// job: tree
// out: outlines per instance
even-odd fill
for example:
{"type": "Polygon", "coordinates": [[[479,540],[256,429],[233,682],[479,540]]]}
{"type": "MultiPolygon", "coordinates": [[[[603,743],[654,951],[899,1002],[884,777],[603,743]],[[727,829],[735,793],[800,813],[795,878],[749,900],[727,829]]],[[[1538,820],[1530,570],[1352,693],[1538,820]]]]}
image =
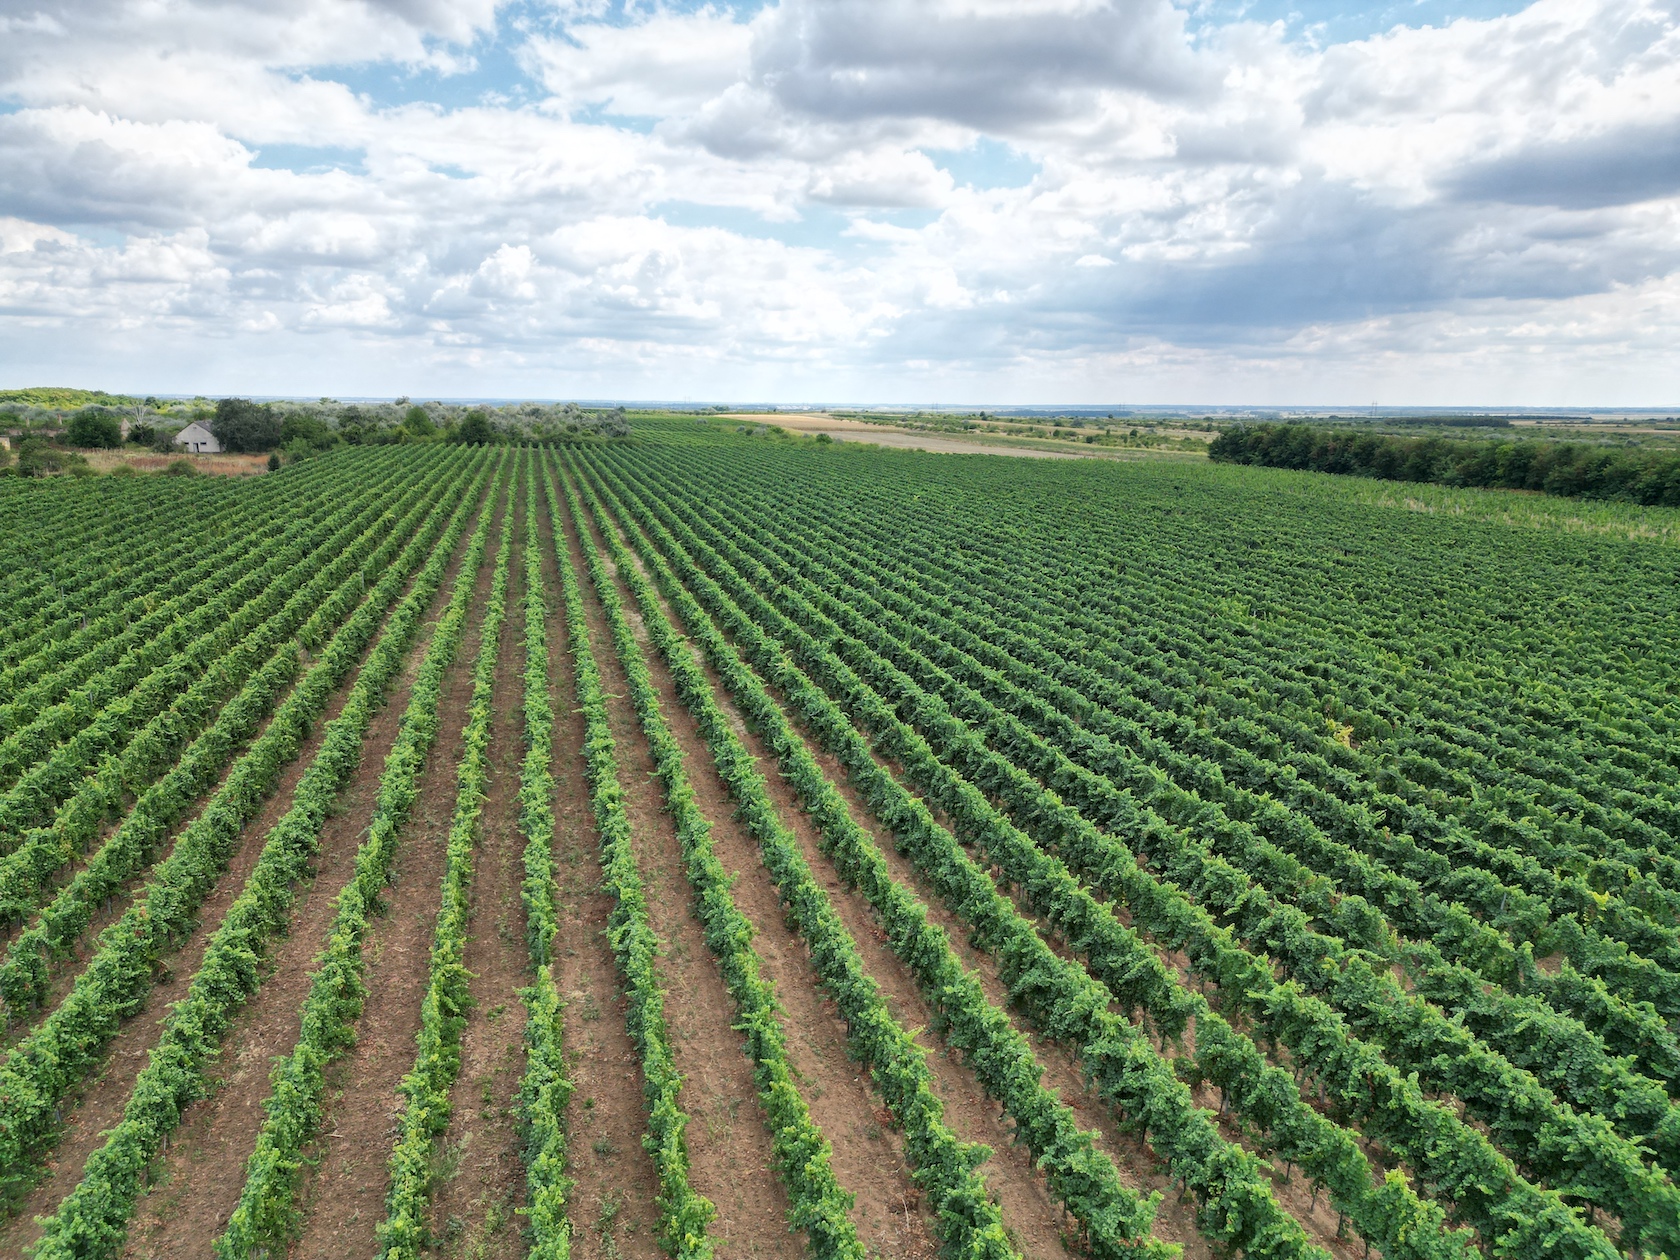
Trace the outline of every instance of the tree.
{"type": "Polygon", "coordinates": [[[233,452],[261,452],[273,449],[281,441],[281,422],[271,408],[242,398],[225,398],[218,401],[210,428],[224,449],[233,452]]]}
{"type": "Polygon", "coordinates": [[[497,438],[492,428],[489,414],[483,410],[475,410],[468,413],[451,438],[456,444],[475,445],[492,444],[497,438]]]}
{"type": "Polygon", "coordinates": [[[114,449],[122,446],[121,424],[117,417],[100,408],[86,407],[73,414],[68,424],[67,440],[71,446],[87,449],[114,449]]]}
{"type": "Polygon", "coordinates": [[[290,450],[300,441],[317,450],[324,450],[335,444],[338,436],[318,417],[305,411],[288,415],[281,426],[280,441],[290,450]]]}
{"type": "Polygon", "coordinates": [[[148,446],[153,445],[156,439],[156,430],[154,426],[148,423],[134,423],[129,426],[128,441],[139,445],[148,446]]]}
{"type": "Polygon", "coordinates": [[[417,405],[409,408],[404,417],[403,424],[407,431],[417,437],[433,436],[437,431],[436,425],[423,407],[417,405]]]}
{"type": "Polygon", "coordinates": [[[278,472],[281,466],[281,460],[278,452],[271,452],[268,458],[267,465],[268,472],[278,472]]]}
{"type": "Polygon", "coordinates": [[[86,459],[80,454],[51,446],[42,438],[34,437],[25,439],[19,444],[18,451],[17,473],[22,476],[37,477],[59,472],[85,471],[88,467],[86,459]]]}

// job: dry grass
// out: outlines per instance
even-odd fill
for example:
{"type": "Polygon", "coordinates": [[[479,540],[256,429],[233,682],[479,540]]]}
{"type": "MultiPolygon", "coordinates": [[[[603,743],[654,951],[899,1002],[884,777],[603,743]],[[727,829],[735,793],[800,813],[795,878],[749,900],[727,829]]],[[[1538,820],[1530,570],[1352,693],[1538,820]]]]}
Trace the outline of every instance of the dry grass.
{"type": "Polygon", "coordinates": [[[187,459],[199,473],[206,474],[242,476],[259,474],[266,470],[267,456],[259,454],[226,454],[204,455],[162,454],[121,450],[93,450],[85,452],[90,467],[97,473],[107,473],[120,464],[131,465],[141,472],[161,472],[177,459],[187,459]]]}

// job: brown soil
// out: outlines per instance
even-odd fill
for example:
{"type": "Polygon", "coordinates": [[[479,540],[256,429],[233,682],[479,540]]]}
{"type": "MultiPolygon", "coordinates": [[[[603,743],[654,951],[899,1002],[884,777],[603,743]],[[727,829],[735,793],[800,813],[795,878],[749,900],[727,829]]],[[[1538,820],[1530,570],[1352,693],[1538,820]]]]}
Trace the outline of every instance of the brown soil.
{"type": "MultiPolygon", "coordinates": [[[[106,926],[122,917],[149,882],[154,864],[167,858],[177,840],[223,788],[237,761],[267,730],[275,713],[285,702],[314,659],[306,654],[294,682],[284,687],[249,739],[235,748],[212,787],[202,793],[182,817],[153,858],[96,911],[66,957],[49,957],[47,995],[41,1010],[50,1010],[61,1001],[95,950],[98,935],[106,926]]],[[[53,898],[90,862],[120,824],[107,820],[101,824],[97,837],[56,877],[53,898]]],[[[21,1022],[6,1031],[0,1043],[8,1046],[25,1036],[29,1027],[21,1022]]],[[[24,923],[9,925],[0,935],[7,944],[26,929],[24,923]]],[[[329,707],[322,723],[337,715],[338,707],[329,707]]],[[[39,910],[25,922],[32,927],[40,918],[39,910]]],[[[282,787],[289,796],[290,784],[282,778],[282,787]]],[[[333,703],[341,708],[342,696],[333,703]]]]}
{"type": "MultiPolygon", "coordinates": [[[[524,751],[521,706],[523,686],[523,555],[515,546],[494,676],[492,725],[487,750],[491,776],[482,810],[471,889],[471,917],[465,957],[472,1004],[462,1038],[462,1065],[452,1096],[452,1118],[441,1147],[444,1167],[454,1169],[437,1188],[432,1217],[433,1234],[479,1260],[522,1255],[524,1249],[515,1209],[526,1201],[524,1168],[516,1126],[516,1105],[525,1062],[523,1051],[524,1008],[516,996],[530,969],[522,895],[524,839],[519,827],[519,780],[524,751]]],[[[524,539],[523,495],[515,512],[514,538],[524,539]]]]}
{"type": "MultiPolygon", "coordinates": [[[[549,624],[550,673],[556,701],[555,758],[557,903],[562,930],[555,943],[554,980],[568,1003],[564,1018],[570,1077],[575,1088],[568,1114],[568,1174],[576,1179],[567,1206],[573,1226],[572,1252],[580,1260],[656,1260],[664,1254],[657,1245],[655,1196],[658,1188],[652,1165],[640,1145],[647,1121],[638,1056],[627,1033],[620,979],[605,934],[614,900],[600,888],[599,839],[595,831],[582,750],[585,724],[575,705],[574,677],[562,604],[549,624]]],[[[552,608],[559,604],[560,585],[546,505],[539,510],[546,584],[552,608]]]]}
{"type": "Polygon", "coordinates": [[[368,1256],[376,1251],[376,1226],[384,1219],[390,1149],[404,1104],[396,1087],[413,1065],[422,1000],[429,981],[430,951],[437,917],[445,853],[457,788],[454,770],[463,751],[463,730],[472,690],[472,672],[492,577],[497,521],[493,521],[489,555],[480,567],[467,628],[440,693],[438,738],[427,758],[416,801],[396,855],[384,914],[371,925],[364,947],[366,996],[353,1049],[329,1069],[320,1134],[309,1153],[316,1163],[304,1175],[297,1199],[305,1221],[291,1254],[298,1257],[368,1256]]]}
{"type": "MultiPolygon", "coordinates": [[[[371,822],[385,759],[394,745],[413,684],[436,623],[424,627],[383,707],[374,716],[363,742],[360,765],[323,829],[313,880],[300,891],[287,933],[271,953],[263,987],[240,1014],[225,1039],[223,1058],[210,1080],[211,1095],[188,1108],[152,1189],[140,1200],[124,1254],[137,1257],[212,1256],[211,1244],[225,1226],[243,1188],[246,1162],[264,1117],[263,1104],[270,1093],[269,1073],[273,1060],[290,1053],[300,1032],[301,1009],[311,986],[310,970],[336,914],[336,894],[353,874],[357,850],[371,822]]],[[[465,557],[464,548],[451,562],[427,616],[440,616],[465,557]]]]}
{"type": "MultiPolygon", "coordinates": [[[[1080,1126],[1097,1131],[1126,1183],[1144,1192],[1160,1190],[1167,1195],[1158,1209],[1155,1233],[1165,1239],[1183,1244],[1190,1258],[1210,1254],[1207,1242],[1196,1232],[1193,1200],[1175,1201],[1170,1188],[1172,1181],[1141,1142],[1123,1132],[1112,1109],[1085,1081],[1074,1048],[1040,1038],[1009,1005],[1007,991],[993,960],[968,944],[969,929],[953,914],[907,859],[899,854],[884,829],[872,828],[889,866],[898,882],[913,889],[928,907],[931,920],[942,927],[965,964],[975,972],[992,1002],[1010,1013],[1012,1023],[1028,1041],[1045,1070],[1044,1080],[1075,1112],[1080,1126]]],[[[1311,1241],[1349,1260],[1362,1250],[1351,1229],[1341,1236],[1341,1219],[1325,1194],[1314,1195],[1306,1177],[1290,1174],[1281,1161],[1260,1157],[1270,1170],[1274,1198],[1303,1225],[1311,1241]]],[[[851,786],[837,760],[810,742],[807,746],[846,799],[855,819],[864,824],[868,808],[851,786]]],[[[1219,1118],[1220,1131],[1227,1140],[1253,1150],[1233,1116],[1219,1118]]],[[[1221,1109],[1218,1089],[1206,1085],[1195,1095],[1197,1103],[1217,1113],[1221,1109]]],[[[783,786],[755,737],[747,737],[765,775],[783,786]]],[[[1046,939],[1062,957],[1073,957],[1053,934],[1045,933],[1046,939]]],[[[878,763],[903,782],[902,769],[877,757],[878,763]]],[[[1016,899],[1017,909],[1041,928],[1036,916],[1016,899]]],[[[1177,975],[1186,975],[1182,963],[1165,958],[1177,975]]],[[[1169,1045],[1165,1055],[1175,1057],[1180,1051],[1169,1045]]]]}
{"type": "Polygon", "coordinates": [[[261,810],[244,831],[230,867],[201,909],[198,926],[184,946],[168,961],[148,997],[146,1012],[128,1022],[106,1048],[104,1069],[89,1081],[73,1104],[68,1104],[61,1139],[47,1165],[48,1175],[23,1201],[16,1216],[0,1225],[0,1254],[18,1254],[40,1234],[33,1218],[51,1212],[80,1180],[87,1157],[104,1142],[103,1133],[119,1121],[131,1090],[176,1001],[184,996],[209,942],[254,867],[269,831],[288,809],[298,781],[319,750],[327,724],[339,715],[359,673],[360,661],[335,694],[261,810]]]}
{"type": "MultiPolygon", "coordinates": [[[[1060,1254],[1062,1214],[1026,1149],[1013,1142],[1013,1128],[999,1106],[987,1098],[972,1071],[925,1031],[917,1039],[927,1048],[934,1089],[945,1105],[945,1122],[962,1140],[986,1142],[994,1152],[981,1171],[1002,1208],[1003,1216],[1018,1246],[1029,1256],[1060,1254]]],[[[749,730],[708,668],[715,694],[757,760],[784,822],[793,830],[815,875],[828,892],[841,919],[851,933],[868,972],[875,978],[892,1014],[907,1028],[928,1029],[935,1021],[910,972],[894,955],[867,899],[846,887],[818,847],[818,832],[758,740],[749,730]]],[[[773,883],[753,850],[750,856],[736,854],[725,862],[741,874],[735,893],[739,904],[749,884],[760,885],[774,898],[773,883]]],[[[853,813],[861,825],[875,834],[854,804],[853,813]]],[[[887,1117],[883,1107],[873,1113],[878,1119],[887,1117]]],[[[847,1188],[861,1192],[861,1187],[848,1183],[847,1188]]]]}
{"type": "MultiPolygon", "coordinates": [[[[734,1254],[798,1258],[802,1244],[788,1229],[786,1192],[771,1166],[772,1150],[749,1061],[742,1052],[742,1036],[731,1028],[735,1009],[696,918],[672,819],[664,812],[662,789],[628,692],[628,684],[588,577],[581,578],[587,590],[590,635],[605,688],[628,817],[637,841],[651,924],[662,944],[661,977],[667,988],[666,1013],[676,1066],[684,1078],[679,1101],[689,1120],[686,1137],[690,1160],[690,1184],[715,1205],[718,1213],[708,1230],[721,1250],[734,1254]]],[[[580,575],[584,566],[575,535],[568,537],[580,575]]]]}
{"type": "Polygon", "coordinates": [[[712,837],[717,857],[736,878],[734,902],[756,929],[754,947],[781,1006],[789,1058],[813,1119],[833,1147],[831,1166],[841,1185],[857,1197],[851,1218],[872,1255],[920,1259],[938,1254],[931,1215],[924,1207],[884,1103],[862,1067],[848,1056],[845,1022],[820,985],[801,936],[789,924],[754,837],[734,816],[734,806],[697,724],[678,698],[669,670],[646,642],[631,592],[620,583],[619,594],[643,644],[664,713],[683,751],[698,803],[713,825],[712,837]]]}

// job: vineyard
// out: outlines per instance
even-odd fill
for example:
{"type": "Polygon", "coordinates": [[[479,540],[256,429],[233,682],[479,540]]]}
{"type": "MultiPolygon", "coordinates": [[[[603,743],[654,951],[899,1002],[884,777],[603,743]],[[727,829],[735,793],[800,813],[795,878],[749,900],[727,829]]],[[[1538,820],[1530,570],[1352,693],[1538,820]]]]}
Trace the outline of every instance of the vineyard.
{"type": "Polygon", "coordinates": [[[1351,479],[1184,460],[1130,463],[921,454],[652,416],[629,432],[536,445],[343,447],[254,478],[15,479],[0,484],[0,1254],[42,1257],[810,1257],[1388,1260],[1680,1258],[1680,542],[1672,512],[1455,490],[1421,503],[1351,479]]]}

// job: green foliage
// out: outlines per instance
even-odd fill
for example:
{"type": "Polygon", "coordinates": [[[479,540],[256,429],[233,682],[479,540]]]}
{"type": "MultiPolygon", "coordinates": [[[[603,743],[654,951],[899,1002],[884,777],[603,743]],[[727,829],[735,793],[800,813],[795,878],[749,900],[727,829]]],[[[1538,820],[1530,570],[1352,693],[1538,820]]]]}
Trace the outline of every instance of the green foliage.
{"type": "Polygon", "coordinates": [[[704,1260],[714,1254],[714,1244],[706,1229],[717,1213],[713,1204],[689,1185],[685,1132],[688,1120],[678,1101],[681,1078],[676,1070],[664,1013],[664,991],[655,960],[661,946],[649,923],[644,889],[637,866],[600,675],[589,640],[581,591],[565,540],[565,531],[551,478],[545,476],[544,485],[554,537],[578,704],[586,722],[584,752],[592,809],[600,837],[603,886],[615,902],[607,935],[626,988],[628,1033],[640,1056],[649,1127],[642,1143],[653,1163],[658,1184],[659,1228],[663,1247],[677,1260],[704,1260]]]}
{"type": "Polygon", "coordinates": [[[301,449],[324,450],[334,446],[338,440],[337,435],[316,415],[306,412],[293,412],[286,415],[280,426],[279,441],[290,453],[301,449]]]}
{"type": "MultiPolygon", "coordinates": [[[[734,904],[730,891],[732,879],[711,848],[711,826],[696,803],[680,749],[661,712],[657,692],[613,584],[590,537],[576,494],[568,483],[565,494],[592,584],[601,604],[662,784],[708,944],[716,956],[737,1011],[736,1027],[747,1034],[743,1049],[753,1061],[760,1099],[772,1137],[773,1160],[788,1194],[788,1225],[807,1234],[810,1254],[820,1260],[865,1260],[865,1249],[849,1216],[856,1198],[841,1188],[830,1166],[832,1151],[801,1095],[788,1057],[773,984],[762,977],[762,963],[750,944],[755,928],[734,904]]],[[[614,548],[620,574],[629,574],[628,554],[614,548]]]]}
{"type": "Polygon", "coordinates": [[[452,1112],[451,1094],[461,1063],[460,1037],[466,1023],[469,975],[464,962],[470,919],[470,891],[474,854],[490,770],[488,754],[494,680],[512,548],[515,487],[504,507],[489,599],[485,606],[457,777],[456,801],[445,848],[442,902],[434,931],[427,990],[423,996],[415,1066],[400,1083],[399,1092],[406,1100],[398,1136],[389,1160],[390,1185],[386,1197],[386,1218],[377,1228],[380,1259],[417,1260],[428,1243],[427,1215],[431,1186],[435,1142],[447,1129],[452,1112]]]}
{"type": "Polygon", "coordinates": [[[244,399],[231,397],[218,400],[210,428],[225,451],[240,453],[266,452],[281,444],[282,438],[282,421],[273,408],[244,399]]]}
{"type": "Polygon", "coordinates": [[[0,405],[8,403],[64,411],[92,406],[134,406],[141,400],[125,395],[113,395],[104,391],[54,387],[34,387],[24,389],[0,391],[0,405]]]}
{"type": "Polygon", "coordinates": [[[523,726],[527,749],[520,774],[520,827],[525,839],[521,896],[526,910],[533,979],[519,996],[528,1013],[524,1033],[526,1068],[521,1080],[518,1107],[526,1166],[532,1256],[539,1260],[567,1260],[573,1228],[565,1211],[573,1182],[568,1176],[566,1112],[573,1088],[567,1074],[563,1026],[564,1005],[550,969],[552,941],[562,928],[556,908],[552,760],[554,715],[549,691],[546,587],[538,529],[535,467],[528,461],[526,471],[524,561],[525,565],[523,726]]]}
{"type": "Polygon", "coordinates": [[[73,473],[86,470],[88,466],[85,457],[76,452],[54,446],[41,438],[24,438],[17,444],[16,461],[16,474],[23,477],[40,477],[58,473],[73,473]]]}
{"type": "Polygon", "coordinates": [[[1346,474],[1391,480],[1541,491],[1555,495],[1624,500],[1645,505],[1680,506],[1680,454],[1656,450],[1620,450],[1580,443],[1541,441],[1468,441],[1438,437],[1410,438],[1295,423],[1235,426],[1224,431],[1209,445],[1209,457],[1215,461],[1346,474]]]}
{"type": "Polygon", "coordinates": [[[403,426],[408,432],[418,437],[427,437],[437,434],[437,427],[424,407],[416,405],[409,408],[404,415],[403,426]]]}
{"type": "MultiPolygon", "coordinates": [[[[402,830],[418,793],[417,778],[438,732],[441,682],[458,652],[488,536],[491,511],[483,509],[448,604],[428,646],[391,750],[386,756],[368,836],[357,851],[353,877],[340,893],[327,947],[318,957],[297,1044],[272,1072],[273,1085],[238,1205],[215,1245],[219,1257],[246,1257],[265,1247],[283,1249],[299,1221],[295,1195],[306,1144],[317,1130],[322,1112],[326,1066],[349,1049],[365,995],[362,948],[369,923],[391,871],[402,830]]],[[[468,502],[479,502],[481,480],[467,491],[468,502]]]]}
{"type": "Polygon", "coordinates": [[[120,418],[101,408],[88,407],[79,410],[71,416],[67,426],[66,439],[70,445],[84,449],[117,449],[123,444],[120,418]]]}
{"type": "MultiPolygon", "coordinates": [[[[433,548],[443,527],[445,504],[439,503],[430,527],[407,548],[408,566],[391,566],[294,696],[301,711],[273,721],[206,811],[161,867],[146,898],[101,936],[101,948],[64,1001],[26,1041],[34,1052],[10,1058],[0,1073],[0,1095],[14,1104],[0,1119],[0,1146],[30,1152],[24,1142],[50,1135],[54,1100],[96,1060],[97,1050],[143,996],[168,933],[179,931],[225,869],[237,831],[271,785],[286,755],[302,742],[303,704],[318,710],[376,632],[378,637],[338,717],[327,724],[320,748],[293,794],[291,808],[270,831],[244,888],[216,930],[184,1000],[175,1007],[128,1100],[122,1120],[88,1161],[81,1181],[43,1226],[37,1257],[104,1256],[119,1251],[148,1166],[190,1101],[205,1090],[204,1072],[233,1016],[263,981],[259,962],[268,941],[286,925],[296,883],[307,877],[320,830],[340,789],[356,768],[368,723],[403,662],[446,566],[451,548],[433,548]],[[16,1099],[29,1098],[36,1118],[32,1129],[18,1125],[16,1099]],[[422,560],[420,574],[382,629],[383,617],[422,560]],[[223,799],[237,809],[217,809],[223,799]]],[[[456,538],[464,527],[469,503],[456,505],[449,532],[456,538]]],[[[28,1163],[13,1158],[6,1165],[14,1180],[26,1175],[28,1163]]]]}
{"type": "Polygon", "coordinates": [[[478,409],[469,412],[448,438],[456,444],[477,446],[493,443],[497,438],[488,412],[478,409]]]}

